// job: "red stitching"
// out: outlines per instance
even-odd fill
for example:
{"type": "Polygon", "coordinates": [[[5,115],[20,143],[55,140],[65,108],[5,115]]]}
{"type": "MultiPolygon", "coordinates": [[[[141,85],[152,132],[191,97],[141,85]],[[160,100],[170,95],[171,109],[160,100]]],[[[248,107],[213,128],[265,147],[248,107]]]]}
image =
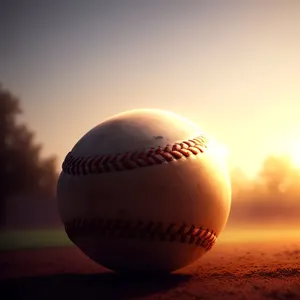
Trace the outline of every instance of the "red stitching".
{"type": "Polygon", "coordinates": [[[196,138],[171,145],[167,145],[163,148],[161,147],[145,149],[140,151],[116,154],[114,155],[107,155],[88,157],[75,157],[70,151],[67,155],[62,165],[63,172],[74,175],[98,174],[111,172],[128,170],[165,163],[169,163],[193,155],[197,155],[204,152],[205,148],[207,148],[208,140],[206,136],[202,135],[196,138]]]}
{"type": "Polygon", "coordinates": [[[130,238],[135,238],[143,240],[152,240],[187,243],[196,245],[196,246],[204,248],[206,252],[212,248],[216,241],[217,237],[214,231],[200,227],[193,226],[187,226],[185,223],[179,226],[174,223],[169,224],[165,224],[161,222],[156,223],[152,221],[147,222],[115,219],[104,219],[100,218],[90,219],[80,219],[78,218],[65,223],[65,229],[67,234],[71,240],[75,241],[77,235],[95,235],[95,237],[105,237],[130,238]]]}

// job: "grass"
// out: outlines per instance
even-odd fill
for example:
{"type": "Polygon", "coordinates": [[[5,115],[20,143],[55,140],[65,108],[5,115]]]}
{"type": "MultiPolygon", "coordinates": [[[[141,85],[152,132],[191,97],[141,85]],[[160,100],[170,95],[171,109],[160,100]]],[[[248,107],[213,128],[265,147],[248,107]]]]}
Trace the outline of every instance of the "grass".
{"type": "MultiPolygon", "coordinates": [[[[60,247],[71,246],[73,245],[63,230],[18,230],[14,231],[0,231],[0,251],[4,251],[39,248],[52,247],[60,247]]],[[[263,228],[261,229],[227,229],[222,232],[217,243],[245,243],[259,241],[271,242],[273,240],[278,240],[279,237],[282,240],[298,240],[300,235],[299,228],[295,229],[288,229],[284,230],[280,229],[267,229],[263,228]]]]}
{"type": "Polygon", "coordinates": [[[295,240],[295,241],[299,240],[300,232],[299,228],[280,229],[267,229],[262,227],[261,229],[255,228],[257,229],[227,229],[222,232],[218,239],[218,243],[237,243],[235,244],[244,243],[261,242],[263,241],[267,243],[269,242],[276,241],[279,239],[282,241],[291,241],[295,240]]]}
{"type": "Polygon", "coordinates": [[[15,231],[4,231],[0,232],[0,251],[4,251],[25,249],[29,249],[49,247],[54,247],[71,246],[72,244],[63,230],[17,230],[15,231]]]}

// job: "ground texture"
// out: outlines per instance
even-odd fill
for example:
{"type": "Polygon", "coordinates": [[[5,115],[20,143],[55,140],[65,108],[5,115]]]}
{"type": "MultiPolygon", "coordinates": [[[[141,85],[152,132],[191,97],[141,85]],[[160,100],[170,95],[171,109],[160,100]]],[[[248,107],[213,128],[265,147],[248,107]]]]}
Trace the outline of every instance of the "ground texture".
{"type": "Polygon", "coordinates": [[[278,241],[264,241],[238,244],[234,243],[222,243],[218,244],[195,264],[168,276],[160,277],[126,277],[114,274],[98,266],[83,255],[80,251],[73,247],[40,249],[4,252],[0,253],[0,282],[2,294],[6,293],[5,299],[105,299],[179,299],[183,300],[192,299],[234,300],[236,299],[255,300],[259,299],[300,300],[300,240],[284,241],[278,237],[278,241]]]}

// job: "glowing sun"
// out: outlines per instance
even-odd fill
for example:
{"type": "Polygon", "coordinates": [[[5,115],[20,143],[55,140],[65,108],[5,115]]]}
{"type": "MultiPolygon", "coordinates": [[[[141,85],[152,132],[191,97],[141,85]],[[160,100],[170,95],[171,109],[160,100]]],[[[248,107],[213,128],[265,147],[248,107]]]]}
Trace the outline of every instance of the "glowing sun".
{"type": "Polygon", "coordinates": [[[291,158],[293,163],[295,166],[300,168],[300,140],[294,140],[291,144],[289,148],[289,154],[291,158]]]}

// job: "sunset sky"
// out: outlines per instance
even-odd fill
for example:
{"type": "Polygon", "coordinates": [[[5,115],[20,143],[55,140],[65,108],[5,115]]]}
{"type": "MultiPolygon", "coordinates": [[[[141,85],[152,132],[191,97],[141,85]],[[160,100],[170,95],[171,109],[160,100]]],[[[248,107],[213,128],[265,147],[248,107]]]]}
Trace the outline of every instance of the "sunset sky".
{"type": "Polygon", "coordinates": [[[133,108],[157,108],[170,110],[191,119],[211,135],[228,147],[230,167],[238,166],[251,175],[255,173],[267,155],[281,153],[293,153],[293,157],[300,159],[300,1],[246,1],[208,1],[31,1],[1,1],[0,24],[0,82],[20,98],[25,112],[24,119],[37,134],[37,140],[45,144],[44,154],[58,154],[60,164],[65,155],[84,133],[111,115],[133,108]]]}

